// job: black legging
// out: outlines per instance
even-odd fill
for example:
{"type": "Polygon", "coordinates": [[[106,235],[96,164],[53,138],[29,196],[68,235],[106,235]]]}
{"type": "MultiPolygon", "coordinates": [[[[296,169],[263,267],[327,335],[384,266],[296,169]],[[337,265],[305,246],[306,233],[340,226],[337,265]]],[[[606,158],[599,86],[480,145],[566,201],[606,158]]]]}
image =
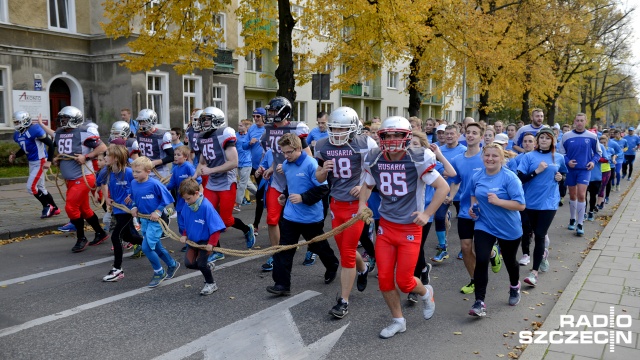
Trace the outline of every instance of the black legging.
{"type": "Polygon", "coordinates": [[[488,233],[481,230],[474,230],[474,245],[476,257],[476,262],[474,274],[475,292],[475,299],[484,301],[485,297],[488,280],[488,270],[490,259],[491,250],[497,240],[501,250],[504,264],[508,272],[511,286],[517,286],[519,282],[519,266],[516,257],[520,241],[519,239],[511,240],[500,239],[488,233]]]}
{"type": "Polygon", "coordinates": [[[255,195],[256,200],[256,204],[255,215],[253,224],[256,231],[258,231],[259,227],[259,224],[263,214],[264,210],[264,204],[265,186],[258,189],[255,195]]]}
{"type": "Polygon", "coordinates": [[[626,177],[630,178],[633,171],[633,163],[635,160],[635,155],[629,155],[625,154],[624,157],[624,161],[622,167],[622,177],[628,176],[626,177]],[[628,173],[627,170],[627,166],[628,168],[628,173]]]}
{"type": "Polygon", "coordinates": [[[113,268],[121,269],[123,255],[122,240],[129,242],[136,245],[141,245],[143,240],[136,230],[134,225],[132,216],[129,214],[123,213],[125,214],[114,214],[116,220],[116,224],[111,236],[111,240],[114,248],[114,261],[113,268]]]}
{"type": "Polygon", "coordinates": [[[611,176],[609,177],[609,181],[607,182],[605,191],[606,191],[605,197],[608,198],[609,198],[611,190],[612,185],[614,182],[616,176],[615,167],[612,167],[611,172],[611,176]]]}
{"type": "MultiPolygon", "coordinates": [[[[185,266],[190,269],[196,269],[200,270],[204,277],[207,284],[211,284],[215,282],[214,281],[211,269],[207,265],[209,253],[205,250],[198,249],[193,247],[188,247],[187,251],[185,255],[185,266]]],[[[206,244],[206,242],[202,242],[199,244],[206,244]]]]}
{"type": "Polygon", "coordinates": [[[523,234],[521,238],[521,244],[523,255],[530,255],[530,249],[532,230],[530,221],[528,213],[525,211],[520,211],[522,228],[523,234]]]}
{"type": "Polygon", "coordinates": [[[426,267],[426,262],[424,250],[424,246],[432,223],[428,223],[423,226],[422,233],[420,250],[416,266],[414,270],[414,276],[420,278],[422,271],[426,267]]]}
{"type": "Polygon", "coordinates": [[[545,237],[554,218],[556,210],[538,210],[526,209],[525,211],[528,215],[530,225],[534,234],[534,240],[535,242],[533,258],[533,270],[539,271],[538,270],[543,258],[545,247],[545,237]]]}
{"type": "MultiPolygon", "coordinates": [[[[362,231],[360,238],[360,242],[362,246],[369,256],[375,258],[375,247],[371,237],[369,233],[369,225],[365,224],[362,231]]],[[[379,225],[379,219],[374,221],[374,227],[373,232],[376,233],[379,225]]]]}
{"type": "Polygon", "coordinates": [[[600,190],[601,185],[601,181],[591,181],[588,186],[587,191],[589,194],[589,212],[594,212],[596,208],[597,197],[600,190]]]}

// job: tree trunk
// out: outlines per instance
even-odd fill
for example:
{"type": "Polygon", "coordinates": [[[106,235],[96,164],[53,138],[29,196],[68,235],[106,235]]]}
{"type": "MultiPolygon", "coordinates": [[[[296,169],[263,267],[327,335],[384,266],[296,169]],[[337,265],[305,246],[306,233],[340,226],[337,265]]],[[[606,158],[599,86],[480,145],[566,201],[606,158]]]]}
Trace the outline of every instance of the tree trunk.
{"type": "Polygon", "coordinates": [[[421,107],[422,101],[421,90],[418,83],[419,79],[420,62],[419,58],[424,50],[420,46],[415,51],[419,54],[413,57],[410,65],[409,84],[409,116],[419,116],[419,112],[421,107]]]}
{"type": "Polygon", "coordinates": [[[555,125],[556,106],[557,98],[558,100],[558,95],[557,95],[552,98],[548,98],[545,102],[545,108],[547,116],[547,124],[551,126],[555,125]]]}
{"type": "Polygon", "coordinates": [[[590,107],[590,116],[588,120],[589,120],[589,127],[592,128],[596,125],[597,120],[596,115],[597,110],[598,110],[594,104],[590,104],[589,109],[590,107]]]}
{"type": "Polygon", "coordinates": [[[295,25],[295,21],[291,14],[290,3],[288,0],[278,0],[279,21],[278,50],[278,65],[275,74],[278,84],[277,96],[283,96],[290,100],[292,105],[296,98],[293,55],[292,44],[292,33],[295,25]]]}
{"type": "Polygon", "coordinates": [[[488,121],[489,116],[488,109],[489,95],[489,91],[488,89],[481,92],[479,98],[479,103],[478,107],[479,117],[478,121],[482,120],[487,121],[488,121]]]}
{"type": "Polygon", "coordinates": [[[528,89],[523,92],[522,99],[522,105],[521,120],[523,123],[527,123],[530,119],[529,112],[530,114],[530,97],[531,91],[532,90],[528,89]]]}
{"type": "Polygon", "coordinates": [[[581,92],[580,107],[580,112],[583,113],[587,114],[587,90],[586,85],[581,92]]]}

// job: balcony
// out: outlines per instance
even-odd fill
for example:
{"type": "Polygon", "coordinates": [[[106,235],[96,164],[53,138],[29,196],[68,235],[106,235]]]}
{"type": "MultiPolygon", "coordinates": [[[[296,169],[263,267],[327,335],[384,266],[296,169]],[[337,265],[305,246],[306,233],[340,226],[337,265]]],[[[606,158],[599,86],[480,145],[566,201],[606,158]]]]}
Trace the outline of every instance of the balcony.
{"type": "Polygon", "coordinates": [[[431,105],[442,105],[443,103],[443,97],[441,96],[429,94],[421,94],[421,100],[422,104],[431,105]]]}
{"type": "Polygon", "coordinates": [[[263,90],[268,90],[270,91],[277,90],[277,83],[276,79],[272,76],[264,73],[258,72],[249,72],[248,70],[245,74],[245,88],[249,88],[263,90]]]}
{"type": "Polygon", "coordinates": [[[233,73],[234,69],[233,60],[233,50],[225,49],[216,49],[216,57],[214,58],[215,64],[213,71],[215,74],[228,73],[233,73]]]}
{"type": "Polygon", "coordinates": [[[275,36],[278,30],[278,26],[275,20],[254,19],[248,21],[244,23],[244,29],[250,29],[255,32],[260,32],[264,31],[268,36],[275,36]]]}
{"type": "Polygon", "coordinates": [[[348,90],[342,90],[341,92],[342,96],[346,97],[359,98],[381,98],[381,86],[371,86],[363,85],[362,83],[358,83],[350,86],[348,90]]]}

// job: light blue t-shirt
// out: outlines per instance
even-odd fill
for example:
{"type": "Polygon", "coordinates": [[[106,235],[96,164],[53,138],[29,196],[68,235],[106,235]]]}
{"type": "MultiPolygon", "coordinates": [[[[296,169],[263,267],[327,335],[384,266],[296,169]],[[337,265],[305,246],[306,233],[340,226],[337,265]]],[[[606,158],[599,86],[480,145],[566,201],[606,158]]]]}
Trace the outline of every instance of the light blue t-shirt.
{"type": "Polygon", "coordinates": [[[315,127],[317,128],[312,129],[309,133],[306,140],[307,144],[311,145],[312,141],[316,141],[316,142],[321,139],[329,137],[327,129],[323,132],[321,132],[319,128],[315,127]]]}
{"type": "Polygon", "coordinates": [[[516,175],[503,167],[496,175],[488,175],[484,169],[475,173],[471,181],[471,192],[475,196],[479,206],[479,216],[475,223],[475,230],[479,230],[484,231],[500,239],[509,240],[521,239],[522,234],[521,218],[519,211],[509,210],[499,206],[488,203],[488,193],[494,193],[499,198],[503,200],[514,200],[521,204],[525,204],[525,199],[522,184],[516,175]]]}
{"type": "Polygon", "coordinates": [[[628,135],[624,136],[624,140],[625,139],[627,143],[627,147],[628,147],[624,154],[627,155],[634,155],[636,154],[635,150],[640,143],[640,138],[639,136],[634,134],[635,135],[628,135]]]}
{"type": "Polygon", "coordinates": [[[524,174],[529,174],[535,171],[542,161],[546,162],[548,166],[544,171],[537,175],[527,182],[523,184],[527,209],[538,210],[557,210],[560,199],[558,188],[558,183],[554,178],[556,173],[559,172],[563,174],[567,174],[567,169],[563,155],[556,152],[552,161],[552,155],[550,152],[545,154],[538,151],[532,151],[523,155],[518,165],[517,170],[524,174]]]}
{"type": "Polygon", "coordinates": [[[464,153],[459,155],[452,160],[451,164],[456,172],[456,176],[452,178],[452,183],[461,185],[458,191],[460,195],[460,211],[458,215],[459,218],[471,219],[471,217],[468,213],[471,199],[471,183],[473,175],[477,172],[484,169],[484,165],[482,159],[482,151],[471,157],[466,157],[464,153]]]}
{"type": "MultiPolygon", "coordinates": [[[[591,182],[598,181],[602,181],[602,174],[601,167],[599,162],[596,162],[596,166],[591,170],[590,181],[591,182]]],[[[598,145],[604,156],[608,155],[605,150],[604,146],[602,144],[598,143],[598,145]]]]}
{"type": "Polygon", "coordinates": [[[250,143],[251,139],[255,138],[257,141],[252,144],[250,144],[248,146],[251,152],[251,165],[253,169],[257,169],[263,156],[263,149],[261,145],[260,141],[263,135],[266,130],[264,126],[260,127],[254,123],[247,131],[248,137],[248,142],[250,143]]]}
{"type": "MultiPolygon", "coordinates": [[[[327,184],[326,181],[319,183],[315,175],[318,164],[314,158],[309,156],[303,151],[299,158],[295,162],[291,163],[287,161],[284,162],[282,168],[285,174],[289,194],[302,194],[314,187],[327,184]]],[[[312,205],[307,205],[303,203],[293,204],[287,199],[283,214],[284,218],[290,221],[301,223],[315,223],[323,220],[324,218],[322,201],[319,201],[312,205]]]]}
{"type": "MultiPolygon", "coordinates": [[[[444,157],[451,163],[453,159],[459,155],[464,153],[467,149],[467,147],[458,143],[456,147],[450,148],[446,145],[440,146],[440,149],[444,157]]],[[[460,199],[460,190],[453,200],[458,202],[460,199]]],[[[448,185],[451,185],[452,181],[451,177],[446,179],[448,185]]]]}
{"type": "MultiPolygon", "coordinates": [[[[624,152],[618,143],[613,139],[609,139],[608,143],[608,147],[612,150],[614,154],[617,157],[616,162],[620,162],[624,156],[624,152]]],[[[614,164],[611,165],[615,166],[614,164]]]]}

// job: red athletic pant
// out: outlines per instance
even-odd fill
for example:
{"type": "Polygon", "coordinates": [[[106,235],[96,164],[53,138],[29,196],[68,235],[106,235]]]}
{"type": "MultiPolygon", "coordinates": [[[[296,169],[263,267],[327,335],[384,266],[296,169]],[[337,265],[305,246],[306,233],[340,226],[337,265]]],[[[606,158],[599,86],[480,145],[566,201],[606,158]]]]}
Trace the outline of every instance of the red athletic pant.
{"type": "Polygon", "coordinates": [[[273,226],[278,225],[283,208],[278,202],[278,198],[282,193],[278,191],[273,187],[269,187],[265,196],[266,200],[267,216],[267,225],[271,225],[273,226]]]}
{"type": "MultiPolygon", "coordinates": [[[[340,262],[343,268],[355,268],[356,264],[356,254],[358,242],[364,226],[364,221],[359,221],[341,233],[335,235],[335,239],[340,252],[340,262]]],[[[347,222],[357,214],[359,207],[358,201],[345,202],[336,200],[332,198],[330,206],[332,221],[332,227],[335,228],[347,222]]]]}
{"type": "Polygon", "coordinates": [[[422,227],[415,224],[396,224],[381,218],[375,245],[376,261],[378,268],[379,289],[384,292],[394,290],[397,282],[398,287],[403,293],[408,293],[415,288],[416,284],[414,276],[415,263],[417,263],[421,242],[422,227]],[[394,269],[395,271],[395,283],[394,282],[394,269]]]}
{"type": "Polygon", "coordinates": [[[236,183],[232,183],[229,190],[217,191],[210,190],[205,187],[204,190],[204,197],[208,199],[212,204],[214,208],[218,210],[219,214],[227,228],[233,225],[235,221],[233,214],[233,207],[235,202],[236,192],[237,187],[236,183]]]}
{"type": "MultiPolygon", "coordinates": [[[[82,177],[81,178],[66,181],[67,191],[67,197],[65,206],[65,210],[68,216],[72,220],[81,218],[86,219],[93,217],[94,213],[90,206],[89,199],[89,193],[91,190],[87,185],[82,177]]],[[[95,176],[92,174],[87,174],[86,179],[89,186],[93,188],[95,185],[95,176]]]]}

